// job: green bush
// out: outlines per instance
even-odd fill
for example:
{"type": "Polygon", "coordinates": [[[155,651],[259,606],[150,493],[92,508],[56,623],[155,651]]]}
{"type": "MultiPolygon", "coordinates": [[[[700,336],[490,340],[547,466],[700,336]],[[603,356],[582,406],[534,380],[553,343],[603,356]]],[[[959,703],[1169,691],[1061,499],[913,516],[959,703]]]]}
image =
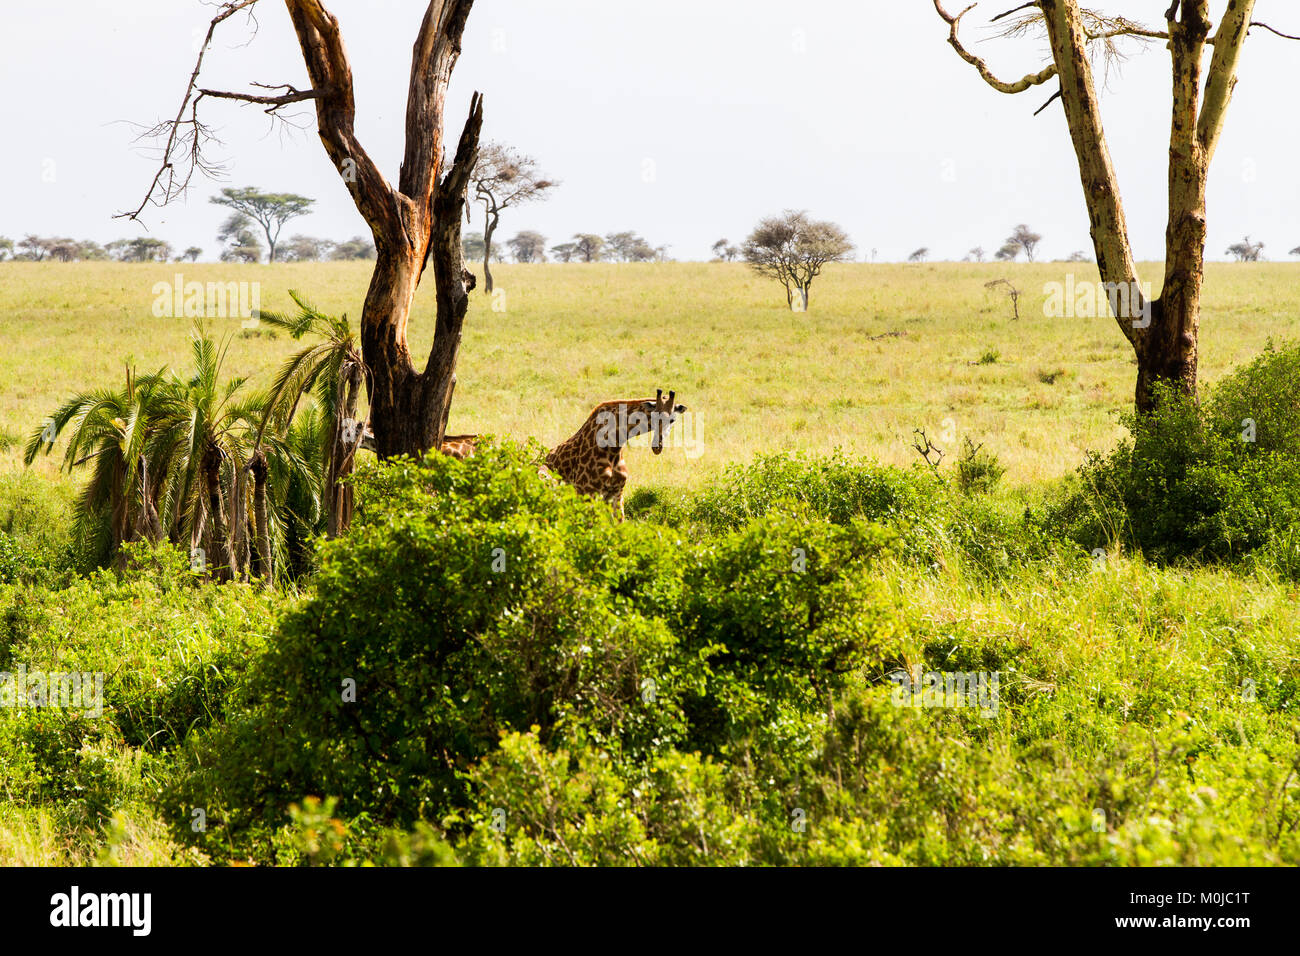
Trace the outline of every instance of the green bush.
{"type": "Polygon", "coordinates": [[[1081,470],[1079,485],[1055,510],[1051,521],[1089,550],[1118,543],[1136,547],[1154,559],[1238,559],[1260,549],[1279,547],[1273,541],[1300,522],[1300,345],[1270,351],[1222,380],[1199,405],[1167,389],[1161,392],[1156,411],[1125,419],[1131,435],[1109,457],[1092,456],[1081,470]]]}
{"type": "Polygon", "coordinates": [[[608,509],[538,475],[531,451],[483,449],[465,464],[440,455],[419,464],[403,460],[358,476],[358,522],[347,537],[323,545],[313,593],[284,617],[278,636],[257,666],[246,691],[247,711],[210,744],[213,773],[191,784],[212,796],[218,790],[245,822],[277,820],[287,802],[311,793],[339,797],[341,811],[404,826],[464,803],[462,772],[497,745],[501,731],[539,725],[547,741],[575,726],[634,751],[682,734],[674,697],[691,678],[676,675],[670,661],[673,639],[656,611],[673,603],[677,586],[667,533],[610,522],[608,509]],[[641,684],[650,675],[674,675],[652,709],[643,705],[641,684]]]}
{"type": "Polygon", "coordinates": [[[78,566],[71,533],[72,515],[69,498],[65,490],[26,472],[0,476],[0,584],[21,582],[55,586],[67,581],[78,566]]]}
{"type": "Polygon", "coordinates": [[[358,477],[358,522],[347,537],[322,546],[313,593],[283,617],[279,633],[255,666],[243,696],[247,706],[225,729],[195,741],[194,770],[174,791],[175,805],[219,806],[232,828],[277,826],[288,804],[311,794],[337,797],[342,815],[364,813],[374,826],[404,828],[469,806],[467,771],[500,746],[501,734],[535,732],[545,747],[580,739],[639,766],[669,748],[764,755],[811,739],[813,723],[856,670],[890,652],[894,618],[866,567],[890,548],[891,534],[856,520],[841,528],[810,514],[773,513],[699,545],[666,528],[611,521],[606,507],[538,474],[531,449],[484,447],[466,463],[438,455],[419,464],[404,460],[366,471],[358,477]]]}

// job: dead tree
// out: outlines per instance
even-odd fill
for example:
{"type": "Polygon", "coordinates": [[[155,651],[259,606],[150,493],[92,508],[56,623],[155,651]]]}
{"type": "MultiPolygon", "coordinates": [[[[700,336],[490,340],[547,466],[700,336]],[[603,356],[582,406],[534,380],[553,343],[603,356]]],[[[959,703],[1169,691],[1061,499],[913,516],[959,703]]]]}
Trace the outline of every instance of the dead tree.
{"type": "Polygon", "coordinates": [[[1002,286],[1006,286],[1008,296],[1012,302],[1013,306],[1013,319],[1019,320],[1018,300],[1022,294],[1022,291],[1007,279],[998,279],[985,283],[985,288],[992,290],[1002,286]]]}
{"type": "Polygon", "coordinates": [[[974,4],[953,16],[940,0],[933,0],[936,10],[949,27],[949,44],[995,91],[1014,95],[1057,80],[1058,88],[1048,103],[1060,98],[1078,162],[1099,270],[1121,330],[1136,353],[1138,368],[1135,403],[1139,413],[1154,408],[1156,382],[1169,382],[1186,395],[1196,395],[1199,323],[1206,230],[1206,185],[1212,158],[1220,140],[1246,37],[1255,25],[1284,37],[1266,24],[1251,22],[1256,0],[1230,0],[1216,30],[1209,16],[1209,0],[1173,0],[1165,14],[1166,30],[1153,30],[1125,18],[1104,16],[1082,8],[1078,0],[1034,0],[993,19],[1012,18],[1002,36],[1021,36],[1036,30],[1045,31],[1053,62],[1041,70],[1009,83],[998,78],[983,60],[969,51],[959,37],[959,24],[974,4]],[[1168,212],[1164,284],[1159,297],[1149,301],[1139,280],[1117,180],[1104,131],[1089,49],[1099,43],[1108,56],[1117,55],[1115,44],[1124,37],[1143,42],[1166,40],[1172,59],[1173,99],[1168,171],[1168,212]],[[1202,62],[1207,46],[1214,49],[1207,69],[1202,62]]]}
{"type": "Polygon", "coordinates": [[[362,311],[361,337],[375,446],[380,457],[421,453],[442,443],[454,391],[462,328],[475,278],[464,268],[460,231],[470,173],[476,163],[483,112],[482,96],[474,93],[467,118],[450,164],[444,146],[445,97],[450,77],[461,50],[461,37],[474,0],[430,0],[414,44],[405,118],[405,152],[395,188],[366,153],[354,130],[356,112],[351,69],[338,21],[319,0],[283,0],[298,38],[310,86],[252,84],[267,93],[215,91],[198,85],[203,61],[217,27],[239,11],[250,11],[260,0],[228,0],[212,20],[176,117],[149,131],[163,140],[162,162],[140,207],[122,216],[137,220],[147,206],[164,204],[185,192],[194,171],[213,172],[202,151],[214,136],[199,118],[199,106],[208,97],[261,105],[274,117],[288,104],[314,101],[320,140],[372,232],[376,249],[375,266],[362,311]],[[407,344],[407,324],[416,288],[431,265],[436,291],[436,336],[423,368],[416,367],[407,344]]]}

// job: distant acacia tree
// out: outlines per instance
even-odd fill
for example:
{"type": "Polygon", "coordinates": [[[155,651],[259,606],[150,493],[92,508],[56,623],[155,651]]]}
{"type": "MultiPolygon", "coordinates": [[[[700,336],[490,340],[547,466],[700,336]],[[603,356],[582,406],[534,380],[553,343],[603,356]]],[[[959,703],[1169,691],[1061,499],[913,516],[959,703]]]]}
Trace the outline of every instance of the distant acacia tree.
{"type": "Polygon", "coordinates": [[[509,207],[544,198],[559,183],[542,175],[538,169],[535,159],[511,147],[493,142],[481,144],[477,162],[471,174],[471,180],[477,200],[484,208],[483,257],[485,277],[484,292],[491,293],[493,289],[493,280],[490,269],[493,236],[498,226],[500,213],[509,207]]]}
{"type": "Polygon", "coordinates": [[[43,261],[48,254],[48,247],[44,239],[35,235],[27,235],[18,242],[17,246],[20,251],[20,257],[32,261],[43,261]]]}
{"type": "Polygon", "coordinates": [[[1000,247],[995,254],[995,259],[999,261],[1014,261],[1023,249],[1018,243],[1007,242],[1000,247]]]}
{"type": "Polygon", "coordinates": [[[968,257],[974,261],[982,264],[986,258],[986,250],[981,246],[977,246],[968,251],[968,257]]]}
{"type": "MultiPolygon", "coordinates": [[[[1290,250],[1289,254],[1295,256],[1300,256],[1300,246],[1290,250]]],[[[4,258],[1,254],[0,258],[4,258]]]]}
{"type": "Polygon", "coordinates": [[[7,258],[13,256],[14,244],[13,240],[6,237],[0,236],[0,261],[4,261],[7,258]]]}
{"type": "Polygon", "coordinates": [[[50,257],[62,262],[70,262],[81,259],[82,243],[72,238],[62,237],[44,240],[50,257]]]}
{"type": "Polygon", "coordinates": [[[578,254],[577,244],[572,242],[558,244],[551,248],[550,252],[554,258],[558,261],[566,263],[571,262],[578,254]]]}
{"type": "Polygon", "coordinates": [[[518,263],[538,263],[546,261],[546,237],[535,231],[522,231],[506,243],[518,263]]]}
{"type": "Polygon", "coordinates": [[[192,262],[196,262],[199,257],[203,252],[202,248],[195,246],[191,246],[186,249],[182,255],[182,257],[192,262]]]}
{"type": "Polygon", "coordinates": [[[1016,226],[1006,241],[1006,246],[1013,246],[1024,252],[1029,262],[1034,262],[1036,249],[1042,239],[1041,235],[1034,232],[1025,223],[1016,226]]]}
{"type": "Polygon", "coordinates": [[[463,254],[466,260],[480,259],[484,256],[486,247],[483,234],[479,232],[463,233],[461,240],[463,254]]]}
{"type": "Polygon", "coordinates": [[[135,263],[156,261],[165,262],[172,258],[173,252],[171,244],[157,238],[137,237],[130,239],[121,239],[108,243],[104,248],[109,256],[119,261],[135,263]]]}
{"type": "Polygon", "coordinates": [[[645,239],[634,232],[626,231],[608,234],[605,238],[604,258],[618,262],[635,262],[650,261],[656,258],[656,251],[645,239]]]}
{"type": "Polygon", "coordinates": [[[779,215],[763,219],[744,242],[742,254],[748,264],[758,274],[775,278],[783,284],[787,294],[787,304],[792,311],[808,311],[810,285],[827,263],[845,260],[852,254],[853,246],[844,230],[834,222],[810,220],[806,212],[788,210],[779,215]]]}
{"type": "Polygon", "coordinates": [[[234,188],[226,187],[219,196],[211,197],[210,202],[233,209],[259,225],[264,231],[268,247],[268,262],[275,262],[279,234],[285,223],[309,213],[314,200],[291,193],[265,193],[253,187],[234,188]]]}
{"type": "Polygon", "coordinates": [[[712,251],[715,257],[720,260],[729,262],[734,260],[740,253],[740,249],[736,246],[730,243],[729,239],[723,238],[713,244],[712,251]]]}
{"type": "Polygon", "coordinates": [[[1243,241],[1230,245],[1226,251],[1230,255],[1234,256],[1237,262],[1259,262],[1265,244],[1261,242],[1252,242],[1249,236],[1246,236],[1243,241]]]}
{"type": "Polygon", "coordinates": [[[224,247],[220,255],[221,261],[226,262],[256,263],[261,261],[262,245],[254,230],[252,221],[241,212],[233,212],[223,223],[218,233],[218,240],[224,247]]]}
{"type": "Polygon", "coordinates": [[[931,253],[928,247],[922,247],[913,251],[908,258],[908,262],[914,263],[918,263],[926,261],[931,253]]]}
{"type": "Polygon", "coordinates": [[[574,239],[575,249],[573,258],[585,262],[597,262],[603,257],[605,242],[603,237],[595,234],[575,234],[574,239]]]}
{"type": "Polygon", "coordinates": [[[335,245],[331,241],[301,234],[296,234],[284,243],[281,249],[279,259],[284,262],[300,262],[323,261],[329,258],[335,245]]]}
{"type": "Polygon", "coordinates": [[[376,249],[374,243],[362,236],[355,236],[347,240],[330,244],[329,258],[334,261],[359,260],[374,260],[376,256],[376,249]]]}

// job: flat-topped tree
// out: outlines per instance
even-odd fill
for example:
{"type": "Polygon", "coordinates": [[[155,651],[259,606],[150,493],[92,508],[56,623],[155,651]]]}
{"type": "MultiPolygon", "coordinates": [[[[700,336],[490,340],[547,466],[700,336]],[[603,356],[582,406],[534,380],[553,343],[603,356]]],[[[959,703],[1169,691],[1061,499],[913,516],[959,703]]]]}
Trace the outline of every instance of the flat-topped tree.
{"type": "Polygon", "coordinates": [[[1217,26],[1210,20],[1210,0],[1172,0],[1164,14],[1166,29],[1154,29],[1117,15],[1106,15],[1081,7],[1079,0],[1034,0],[992,18],[1007,21],[1003,38],[1045,33],[1052,61],[1041,70],[1010,82],[998,78],[983,59],[970,52],[958,35],[961,21],[975,3],[953,15],[940,0],[932,2],[949,29],[948,43],[995,91],[1012,95],[1054,82],[1057,88],[1047,104],[1060,99],[1078,163],[1098,266],[1120,328],[1136,354],[1138,366],[1135,401],[1139,413],[1154,408],[1157,382],[1168,382],[1184,394],[1195,396],[1197,384],[1198,340],[1206,235],[1206,190],[1209,168],[1221,138],[1247,35],[1254,26],[1294,41],[1266,24],[1252,21],[1257,0],[1228,0],[1217,26]],[[1140,44],[1164,40],[1171,55],[1173,97],[1168,169],[1168,210],[1164,283],[1159,297],[1149,301],[1139,280],[1118,183],[1104,131],[1091,58],[1093,51],[1112,59],[1119,55],[1116,44],[1126,39],[1140,44]]]}
{"type": "Polygon", "coordinates": [[[266,193],[251,187],[223,189],[221,195],[212,197],[209,202],[231,208],[262,228],[268,244],[268,263],[275,263],[278,239],[284,223],[307,214],[316,200],[290,193],[266,193]]]}
{"type": "Polygon", "coordinates": [[[464,267],[459,231],[470,173],[476,161],[483,113],[481,95],[472,96],[468,117],[449,163],[444,142],[445,99],[450,76],[460,53],[462,34],[474,0],[429,0],[414,43],[406,106],[404,155],[396,184],[389,183],[354,133],[356,111],[351,68],[338,21],[320,0],[282,0],[299,41],[310,86],[252,84],[263,92],[231,92],[203,88],[198,80],[215,32],[227,19],[268,0],[229,0],[220,5],[209,26],[176,116],[152,130],[162,141],[162,161],[141,204],[123,216],[137,220],[148,205],[162,205],[184,193],[195,171],[213,171],[202,152],[213,136],[198,117],[205,99],[225,99],[263,106],[272,117],[289,104],[313,101],[321,143],[373,234],[376,262],[361,314],[361,340],[376,452],[382,457],[420,453],[441,445],[451,404],[463,324],[475,278],[464,267]],[[407,323],[416,290],[427,266],[433,269],[436,306],[434,342],[422,369],[415,366],[407,342],[407,323]]]}
{"type": "Polygon", "coordinates": [[[740,254],[757,274],[777,279],[785,287],[788,307],[793,311],[808,311],[811,284],[826,264],[851,258],[854,248],[843,228],[832,222],[811,220],[805,212],[786,210],[783,214],[762,219],[745,241],[740,254]]]}

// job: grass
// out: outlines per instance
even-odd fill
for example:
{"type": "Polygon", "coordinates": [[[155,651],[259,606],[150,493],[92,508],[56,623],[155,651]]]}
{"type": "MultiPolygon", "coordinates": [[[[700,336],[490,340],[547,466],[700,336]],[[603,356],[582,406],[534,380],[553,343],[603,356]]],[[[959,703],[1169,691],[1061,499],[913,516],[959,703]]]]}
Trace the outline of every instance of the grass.
{"type": "MultiPolygon", "coordinates": [[[[693,413],[679,425],[678,446],[659,458],[633,451],[632,482],[693,489],[726,465],[769,451],[825,452],[835,447],[897,465],[911,461],[911,430],[923,426],[952,455],[967,436],[1001,458],[1011,486],[1054,478],[1075,469],[1087,450],[1106,450],[1121,433],[1115,415],[1130,404],[1135,370],[1129,348],[1111,318],[1046,318],[1043,287],[1077,269],[1079,281],[1092,277],[1094,266],[1069,264],[1000,264],[844,265],[831,267],[813,287],[811,312],[795,316],[785,309],[781,289],[738,264],[670,263],[643,265],[500,265],[496,299],[476,293],[467,323],[450,430],[537,438],[550,447],[572,434],[597,402],[673,389],[693,413]],[[1018,322],[985,282],[1010,275],[1027,291],[1018,322]]],[[[301,290],[321,309],[358,316],[371,270],[367,263],[249,265],[0,263],[0,310],[6,317],[9,347],[0,355],[0,375],[11,385],[0,394],[0,472],[20,467],[22,442],[57,403],[81,389],[119,383],[126,360],[142,370],[187,364],[191,319],[153,317],[154,285],[182,273],[188,282],[259,282],[263,309],[291,309],[288,289],[301,290]]],[[[1300,267],[1286,264],[1210,264],[1207,275],[1200,353],[1202,378],[1212,380],[1256,353],[1266,341],[1296,334],[1293,295],[1300,267]]],[[[295,343],[241,327],[238,318],[218,318],[209,327],[233,337],[228,370],[264,384],[295,343]]],[[[433,294],[426,282],[412,316],[409,341],[418,361],[431,343],[433,294]]],[[[55,474],[56,456],[40,463],[42,473],[55,474]]]]}

